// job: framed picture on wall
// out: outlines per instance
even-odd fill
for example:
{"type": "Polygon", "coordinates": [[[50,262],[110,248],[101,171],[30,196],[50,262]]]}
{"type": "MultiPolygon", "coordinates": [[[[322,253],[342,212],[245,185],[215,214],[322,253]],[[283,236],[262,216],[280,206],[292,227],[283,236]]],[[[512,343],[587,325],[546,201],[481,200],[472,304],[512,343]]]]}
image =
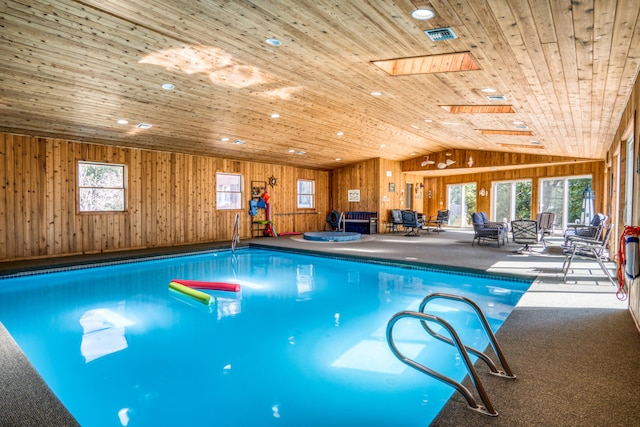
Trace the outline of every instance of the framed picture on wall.
{"type": "Polygon", "coordinates": [[[395,183],[389,183],[389,192],[393,193],[394,191],[395,193],[395,183]]]}
{"type": "Polygon", "coordinates": [[[360,202],[360,191],[359,189],[357,190],[348,190],[348,202],[360,202]]]}

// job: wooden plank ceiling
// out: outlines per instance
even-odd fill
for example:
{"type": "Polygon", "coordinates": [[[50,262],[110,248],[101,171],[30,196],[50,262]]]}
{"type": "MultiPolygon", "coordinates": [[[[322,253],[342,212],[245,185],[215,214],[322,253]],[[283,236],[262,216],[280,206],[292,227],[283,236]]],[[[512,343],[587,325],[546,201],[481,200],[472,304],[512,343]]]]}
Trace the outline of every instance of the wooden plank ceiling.
{"type": "MultiPolygon", "coordinates": [[[[199,1],[167,0],[66,0],[44,1],[25,0],[0,2],[0,131],[281,164],[327,170],[374,157],[403,161],[453,149],[513,152],[603,160],[638,72],[640,57],[639,0],[443,0],[347,1],[325,0],[203,0],[199,1]],[[447,58],[460,53],[476,62],[480,70],[433,72],[393,76],[372,63],[376,61],[437,56],[447,58]],[[450,27],[459,38],[433,43],[422,30],[450,27]],[[418,22],[408,15],[417,5],[433,8],[436,18],[418,22]],[[277,48],[264,42],[274,37],[282,42],[277,48]],[[163,83],[172,83],[174,90],[163,90],[163,83]],[[140,123],[151,124],[149,130],[136,127],[140,123]],[[503,100],[490,100],[486,96],[504,96],[503,100]]],[[[437,59],[396,63],[438,71],[437,59]]]]}

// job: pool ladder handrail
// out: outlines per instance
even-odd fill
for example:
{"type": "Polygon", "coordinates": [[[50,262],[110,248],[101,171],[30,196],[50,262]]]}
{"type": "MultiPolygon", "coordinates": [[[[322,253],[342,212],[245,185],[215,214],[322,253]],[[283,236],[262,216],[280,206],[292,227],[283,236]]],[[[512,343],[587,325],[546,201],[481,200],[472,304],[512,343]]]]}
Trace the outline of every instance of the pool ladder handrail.
{"type": "Polygon", "coordinates": [[[499,416],[493,407],[468,353],[470,352],[477,356],[489,366],[491,374],[509,379],[515,379],[516,377],[511,370],[484,315],[479,307],[472,301],[467,298],[449,294],[439,293],[433,293],[424,298],[420,305],[420,312],[408,311],[402,311],[397,313],[389,320],[386,332],[387,342],[395,356],[404,363],[451,386],[463,395],[470,409],[488,416],[499,416]],[[425,330],[435,338],[447,343],[456,347],[463,360],[483,405],[478,404],[472,394],[464,385],[405,356],[398,349],[393,339],[392,330],[397,321],[406,317],[418,319],[425,330]],[[455,329],[445,320],[437,316],[423,312],[428,302],[436,298],[443,298],[461,301],[471,306],[479,317],[495,351],[506,373],[498,370],[494,362],[483,352],[463,344],[455,329]],[[427,326],[427,320],[440,324],[450,334],[452,338],[445,337],[437,333],[427,326]]]}
{"type": "Polygon", "coordinates": [[[236,253],[235,252],[236,247],[240,240],[240,233],[239,228],[240,230],[239,219],[239,215],[237,212],[235,215],[232,233],[232,237],[231,246],[232,253],[236,253]]]}
{"type": "Polygon", "coordinates": [[[338,230],[336,231],[340,231],[345,232],[346,230],[346,217],[344,212],[341,212],[339,217],[338,226],[338,230]]]}
{"type": "MultiPolygon", "coordinates": [[[[484,353],[470,346],[465,346],[465,349],[478,357],[486,363],[490,369],[490,374],[511,379],[517,378],[510,367],[484,314],[479,306],[475,302],[468,298],[458,295],[443,293],[433,293],[426,296],[421,303],[419,307],[419,312],[424,312],[427,304],[431,301],[438,298],[464,302],[474,310],[480,321],[493,349],[501,364],[503,371],[499,370],[491,358],[484,353]]],[[[423,328],[435,338],[453,345],[450,339],[439,334],[429,328],[426,322],[421,322],[423,328]]]]}

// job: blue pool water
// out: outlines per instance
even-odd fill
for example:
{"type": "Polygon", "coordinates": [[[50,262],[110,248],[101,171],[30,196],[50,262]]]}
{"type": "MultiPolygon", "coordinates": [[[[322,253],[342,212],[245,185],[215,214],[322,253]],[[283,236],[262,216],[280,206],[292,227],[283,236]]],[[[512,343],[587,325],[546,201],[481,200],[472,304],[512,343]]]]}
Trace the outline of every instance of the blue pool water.
{"type": "MultiPolygon", "coordinates": [[[[385,340],[387,320],[399,310],[416,310],[424,296],[435,291],[467,296],[480,305],[495,332],[531,283],[383,265],[244,248],[235,254],[220,252],[0,280],[0,319],[51,388],[84,427],[119,426],[371,426],[427,427],[453,392],[451,388],[410,368],[393,357],[385,340]],[[217,297],[216,305],[208,307],[167,288],[173,278],[241,283],[241,292],[206,291],[217,297]]],[[[421,363],[442,370],[461,380],[466,371],[452,348],[429,337],[416,321],[399,321],[393,334],[398,348],[421,363]]],[[[483,350],[487,344],[474,314],[448,301],[430,304],[431,312],[442,316],[461,329],[462,340],[483,350]]]]}

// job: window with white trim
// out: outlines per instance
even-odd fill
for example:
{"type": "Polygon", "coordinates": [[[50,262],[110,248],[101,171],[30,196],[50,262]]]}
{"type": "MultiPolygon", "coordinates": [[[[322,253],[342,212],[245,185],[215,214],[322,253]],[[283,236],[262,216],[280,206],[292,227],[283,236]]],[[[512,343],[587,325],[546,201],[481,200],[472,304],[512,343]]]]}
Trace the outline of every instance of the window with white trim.
{"type": "Polygon", "coordinates": [[[239,174],[217,173],[216,176],[216,208],[219,210],[227,210],[242,209],[242,202],[243,176],[239,174]]]}
{"type": "Polygon", "coordinates": [[[315,181],[309,180],[299,179],[297,182],[297,207],[300,209],[313,209],[315,206],[315,181]]]}
{"type": "Polygon", "coordinates": [[[80,212],[123,212],[126,208],[126,165],[122,164],[113,164],[79,161],[78,164],[78,199],[80,212]]]}

